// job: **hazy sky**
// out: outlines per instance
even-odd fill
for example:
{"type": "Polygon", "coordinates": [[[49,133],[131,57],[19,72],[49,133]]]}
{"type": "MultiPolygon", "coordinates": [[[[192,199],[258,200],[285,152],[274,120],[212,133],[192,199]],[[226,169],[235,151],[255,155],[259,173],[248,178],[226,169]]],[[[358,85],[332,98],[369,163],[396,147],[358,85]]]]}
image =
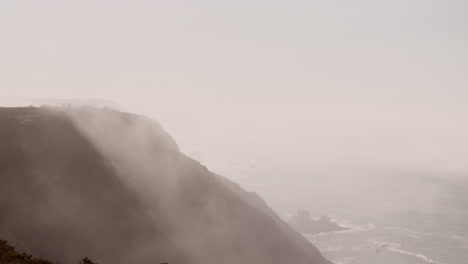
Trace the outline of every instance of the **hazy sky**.
{"type": "Polygon", "coordinates": [[[278,162],[285,161],[293,166],[351,167],[416,168],[468,173],[468,0],[319,1],[266,1],[260,0],[238,1],[35,1],[1,0],[0,8],[0,97],[18,96],[68,98],[99,98],[115,101],[129,110],[149,115],[159,120],[187,152],[196,150],[206,157],[278,162]]]}

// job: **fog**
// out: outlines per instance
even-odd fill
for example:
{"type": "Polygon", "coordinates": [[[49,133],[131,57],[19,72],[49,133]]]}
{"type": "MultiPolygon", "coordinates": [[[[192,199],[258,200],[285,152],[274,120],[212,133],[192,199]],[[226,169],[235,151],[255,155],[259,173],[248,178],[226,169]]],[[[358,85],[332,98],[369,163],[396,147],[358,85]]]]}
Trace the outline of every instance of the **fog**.
{"type": "MultiPolygon", "coordinates": [[[[468,186],[468,121],[468,33],[467,2],[459,0],[397,1],[238,1],[230,2],[208,1],[87,1],[69,2],[47,0],[43,1],[4,1],[0,3],[0,105],[39,105],[50,99],[80,105],[95,100],[100,104],[148,116],[159,121],[183,152],[219,173],[262,195],[268,203],[284,217],[300,208],[309,209],[314,216],[325,214],[365,223],[377,221],[369,211],[382,210],[386,213],[412,212],[418,208],[431,212],[447,204],[467,207],[468,199],[450,196],[451,185],[468,186]]],[[[465,215],[454,214],[453,221],[461,221],[465,215]]]]}
{"type": "Polygon", "coordinates": [[[407,170],[444,176],[466,175],[468,154],[467,91],[467,20],[463,11],[467,6],[464,1],[395,1],[377,4],[371,1],[345,2],[306,1],[280,2],[250,1],[231,3],[172,1],[168,2],[85,1],[66,3],[58,1],[8,1],[1,4],[1,43],[0,82],[2,102],[21,101],[21,97],[103,99],[115,102],[128,111],[145,114],[160,121],[187,154],[198,152],[206,164],[218,162],[266,163],[283,168],[302,170],[335,171],[345,178],[348,170],[407,170]]]}

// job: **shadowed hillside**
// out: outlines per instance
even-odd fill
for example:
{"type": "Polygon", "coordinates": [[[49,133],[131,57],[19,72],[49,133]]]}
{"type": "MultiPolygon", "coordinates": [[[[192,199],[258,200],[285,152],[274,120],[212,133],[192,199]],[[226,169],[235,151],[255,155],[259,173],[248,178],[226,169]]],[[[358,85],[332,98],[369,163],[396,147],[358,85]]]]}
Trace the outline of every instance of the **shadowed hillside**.
{"type": "Polygon", "coordinates": [[[0,176],[0,237],[7,240],[21,250],[62,263],[75,263],[84,256],[89,256],[103,263],[130,263],[137,259],[139,263],[153,263],[155,256],[162,260],[182,262],[179,254],[151,218],[137,194],[125,185],[116,174],[116,167],[100,154],[92,144],[80,132],[64,113],[45,109],[30,108],[0,109],[0,176]]]}
{"type": "Polygon", "coordinates": [[[312,245],[284,223],[263,203],[260,208],[257,200],[246,199],[244,191],[209,171],[199,163],[182,154],[174,141],[157,122],[141,116],[113,111],[92,109],[54,109],[32,108],[0,108],[0,238],[6,239],[21,250],[62,263],[76,263],[83,256],[88,256],[100,263],[227,263],[312,263],[328,263],[312,245]]]}

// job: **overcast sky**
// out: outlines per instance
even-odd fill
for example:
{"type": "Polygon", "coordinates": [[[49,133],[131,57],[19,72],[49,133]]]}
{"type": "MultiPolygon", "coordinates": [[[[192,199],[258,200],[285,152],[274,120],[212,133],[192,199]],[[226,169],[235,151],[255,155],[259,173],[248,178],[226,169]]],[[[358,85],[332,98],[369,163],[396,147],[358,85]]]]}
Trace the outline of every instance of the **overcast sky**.
{"type": "Polygon", "coordinates": [[[264,0],[210,1],[44,1],[1,0],[0,7],[0,97],[92,98],[113,100],[130,111],[146,114],[159,120],[187,152],[197,151],[208,160],[221,157],[258,162],[270,161],[278,166],[283,161],[294,166],[341,167],[412,169],[460,173],[468,173],[468,0],[441,0],[269,1],[264,0]]]}

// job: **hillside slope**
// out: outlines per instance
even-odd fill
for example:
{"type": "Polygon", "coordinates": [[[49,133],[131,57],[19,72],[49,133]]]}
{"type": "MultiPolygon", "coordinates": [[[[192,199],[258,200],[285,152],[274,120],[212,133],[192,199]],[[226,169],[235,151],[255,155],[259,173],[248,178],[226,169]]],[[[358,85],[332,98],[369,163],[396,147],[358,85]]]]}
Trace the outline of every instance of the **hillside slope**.
{"type": "Polygon", "coordinates": [[[114,111],[90,109],[78,109],[66,110],[34,108],[2,108],[0,112],[0,149],[4,150],[0,154],[0,238],[5,239],[29,253],[64,263],[75,263],[83,256],[88,256],[100,263],[153,263],[157,262],[182,263],[253,263],[304,263],[317,264],[328,263],[314,247],[274,215],[265,204],[261,209],[252,201],[242,197],[242,192],[231,187],[223,179],[207,170],[204,166],[182,154],[173,139],[154,121],[142,116],[114,111]]]}
{"type": "Polygon", "coordinates": [[[154,263],[155,256],[164,261],[184,263],[179,257],[179,253],[155,224],[138,195],[116,176],[116,168],[96,150],[92,143],[83,136],[73,123],[64,113],[45,109],[29,108],[6,109],[0,109],[0,190],[0,238],[5,239],[23,251],[63,263],[75,263],[84,256],[89,256],[103,263],[130,263],[136,259],[140,263],[154,263]]]}

